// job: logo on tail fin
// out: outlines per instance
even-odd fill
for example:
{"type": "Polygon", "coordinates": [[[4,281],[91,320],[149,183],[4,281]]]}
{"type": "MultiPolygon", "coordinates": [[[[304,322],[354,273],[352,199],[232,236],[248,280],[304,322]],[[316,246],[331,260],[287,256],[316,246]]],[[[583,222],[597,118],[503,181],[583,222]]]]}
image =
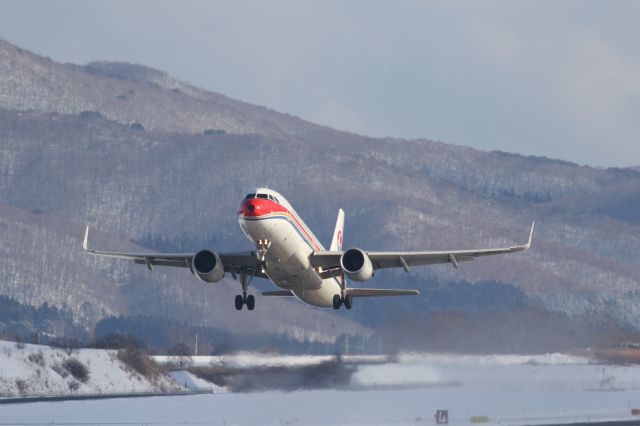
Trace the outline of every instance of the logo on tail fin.
{"type": "Polygon", "coordinates": [[[330,247],[330,251],[338,251],[342,250],[343,240],[344,216],[344,211],[340,208],[337,218],[333,236],[330,247]]]}

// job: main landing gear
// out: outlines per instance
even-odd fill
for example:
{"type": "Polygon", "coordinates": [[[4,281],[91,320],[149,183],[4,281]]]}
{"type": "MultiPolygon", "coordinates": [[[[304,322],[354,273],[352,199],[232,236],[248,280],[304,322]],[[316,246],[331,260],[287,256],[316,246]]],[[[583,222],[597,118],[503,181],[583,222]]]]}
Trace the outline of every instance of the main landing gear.
{"type": "Polygon", "coordinates": [[[350,310],[353,304],[353,300],[351,295],[346,294],[346,285],[344,276],[343,275],[339,281],[341,291],[340,294],[335,294],[333,297],[333,308],[337,310],[342,305],[344,305],[346,309],[350,310]]]}
{"type": "Polygon", "coordinates": [[[333,308],[335,309],[339,309],[343,304],[347,310],[352,308],[353,301],[352,296],[348,295],[347,295],[343,297],[341,295],[337,294],[333,296],[333,308]]]}
{"type": "Polygon", "coordinates": [[[237,295],[235,298],[235,306],[236,310],[241,310],[244,304],[245,305],[246,304],[248,310],[252,311],[255,307],[255,297],[252,295],[246,295],[246,293],[242,295],[237,295]]]}
{"type": "Polygon", "coordinates": [[[242,287],[242,295],[237,295],[235,298],[235,306],[236,310],[241,310],[244,304],[246,304],[248,310],[252,311],[255,307],[255,297],[252,295],[247,295],[247,289],[251,281],[255,275],[255,270],[252,275],[248,275],[243,269],[240,274],[240,280],[242,287]]]}

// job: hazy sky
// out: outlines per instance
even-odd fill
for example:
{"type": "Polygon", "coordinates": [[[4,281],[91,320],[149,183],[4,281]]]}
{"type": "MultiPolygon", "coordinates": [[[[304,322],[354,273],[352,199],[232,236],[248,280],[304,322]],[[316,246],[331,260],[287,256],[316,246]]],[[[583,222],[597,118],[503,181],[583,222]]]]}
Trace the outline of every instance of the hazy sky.
{"type": "Polygon", "coordinates": [[[565,159],[599,166],[640,165],[640,1],[505,1],[434,2],[422,1],[157,1],[0,1],[0,37],[28,49],[62,62],[85,63],[92,60],[122,60],[149,65],[207,89],[334,127],[368,135],[434,139],[489,150],[493,149],[565,159]]]}

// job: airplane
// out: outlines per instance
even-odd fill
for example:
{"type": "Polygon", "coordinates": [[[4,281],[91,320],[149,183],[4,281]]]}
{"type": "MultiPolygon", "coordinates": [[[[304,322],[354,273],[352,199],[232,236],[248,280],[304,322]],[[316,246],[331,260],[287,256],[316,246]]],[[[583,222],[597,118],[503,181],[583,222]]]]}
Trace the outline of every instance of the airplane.
{"type": "Polygon", "coordinates": [[[235,308],[240,311],[245,304],[249,311],[255,308],[255,297],[246,293],[253,277],[270,279],[280,290],[261,292],[265,296],[292,296],[307,304],[317,307],[338,309],[343,305],[347,310],[352,308],[354,298],[411,295],[419,295],[418,290],[365,288],[350,287],[345,278],[362,283],[373,277],[376,270],[388,268],[403,268],[408,274],[411,266],[451,263],[457,269],[460,262],[469,261],[481,256],[513,253],[528,250],[531,245],[535,223],[531,227],[527,244],[504,248],[461,250],[403,252],[372,252],[356,248],[342,249],[345,213],[339,209],[335,227],[329,250],[325,249],[282,194],[267,188],[258,188],[244,197],[237,213],[240,227],[246,236],[255,247],[255,251],[227,253],[204,249],[194,253],[128,253],[94,250],[88,248],[89,226],[85,230],[83,249],[92,255],[132,260],[137,264],[143,264],[151,271],[155,265],[188,268],[197,278],[206,283],[217,283],[228,273],[242,285],[242,294],[235,297],[235,308]]]}

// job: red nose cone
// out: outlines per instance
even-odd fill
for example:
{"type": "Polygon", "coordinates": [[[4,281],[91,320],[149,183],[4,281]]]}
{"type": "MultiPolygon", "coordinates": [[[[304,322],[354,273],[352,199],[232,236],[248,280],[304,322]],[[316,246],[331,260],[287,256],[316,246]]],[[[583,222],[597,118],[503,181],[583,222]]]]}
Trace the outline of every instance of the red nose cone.
{"type": "Polygon", "coordinates": [[[239,209],[238,214],[245,216],[253,216],[257,214],[260,209],[259,205],[258,200],[253,199],[249,199],[243,201],[239,209]]]}
{"type": "Polygon", "coordinates": [[[253,198],[251,199],[247,199],[243,201],[239,209],[238,214],[247,217],[256,217],[278,212],[286,213],[288,211],[284,207],[270,200],[262,198],[253,198]]]}

